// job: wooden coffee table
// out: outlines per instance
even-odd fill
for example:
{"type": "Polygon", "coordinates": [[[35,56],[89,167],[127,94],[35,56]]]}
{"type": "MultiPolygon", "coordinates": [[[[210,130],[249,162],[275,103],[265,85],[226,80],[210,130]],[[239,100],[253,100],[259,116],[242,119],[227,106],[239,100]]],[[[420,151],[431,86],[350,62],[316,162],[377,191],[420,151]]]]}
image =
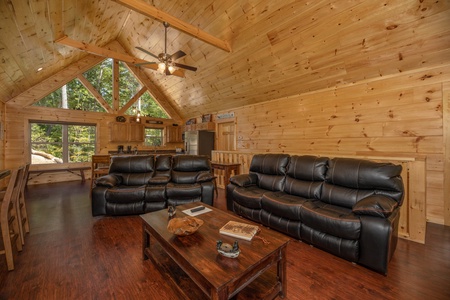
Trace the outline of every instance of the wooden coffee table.
{"type": "MultiPolygon", "coordinates": [[[[150,258],[155,265],[161,266],[161,260],[158,256],[156,245],[174,261],[205,295],[211,299],[223,299],[240,298],[238,294],[244,293],[247,289],[251,290],[251,294],[257,299],[272,299],[278,296],[284,298],[286,294],[286,247],[289,242],[290,238],[282,234],[264,227],[260,225],[261,230],[252,241],[238,239],[241,252],[237,258],[229,258],[221,256],[216,249],[217,240],[232,244],[236,239],[219,233],[219,229],[230,220],[251,224],[255,223],[199,202],[177,206],[176,217],[185,217],[183,210],[201,205],[211,208],[212,211],[196,216],[205,222],[197,232],[189,236],[179,237],[167,232],[168,215],[166,210],[152,212],[141,216],[143,223],[143,254],[144,260],[150,258]],[[274,270],[275,277],[265,276],[269,269],[274,270]],[[255,291],[259,292],[263,286],[264,291],[263,296],[255,295],[255,291]],[[269,285],[269,278],[275,279],[269,285]],[[252,291],[250,285],[257,285],[252,291]],[[258,279],[262,281],[258,287],[258,279]]],[[[176,279],[172,281],[179,285],[182,280],[176,279]]],[[[166,268],[164,273],[168,273],[173,268],[166,268]]],[[[180,287],[181,292],[186,288],[180,287]]]]}

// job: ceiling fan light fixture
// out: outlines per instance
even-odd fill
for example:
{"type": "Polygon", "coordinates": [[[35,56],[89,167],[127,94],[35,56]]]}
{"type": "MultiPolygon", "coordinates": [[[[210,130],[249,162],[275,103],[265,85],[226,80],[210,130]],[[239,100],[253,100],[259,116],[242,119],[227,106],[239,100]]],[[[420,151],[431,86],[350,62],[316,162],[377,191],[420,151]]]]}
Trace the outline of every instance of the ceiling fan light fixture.
{"type": "Polygon", "coordinates": [[[160,62],[158,65],[158,70],[160,73],[164,73],[165,71],[166,66],[164,62],[160,62]]]}
{"type": "Polygon", "coordinates": [[[171,65],[169,65],[168,69],[171,74],[175,71],[175,68],[171,65]]]}

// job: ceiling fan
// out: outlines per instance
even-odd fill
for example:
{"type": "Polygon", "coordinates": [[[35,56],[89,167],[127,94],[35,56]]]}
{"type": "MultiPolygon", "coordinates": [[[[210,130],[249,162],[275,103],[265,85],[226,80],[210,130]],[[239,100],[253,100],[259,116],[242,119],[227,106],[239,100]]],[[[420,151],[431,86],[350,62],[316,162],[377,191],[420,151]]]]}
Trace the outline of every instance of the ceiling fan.
{"type": "Polygon", "coordinates": [[[183,51],[179,50],[171,55],[167,53],[167,29],[170,25],[166,22],[162,22],[165,28],[165,44],[164,53],[160,53],[158,56],[146,50],[141,47],[137,47],[135,48],[159,60],[159,62],[151,62],[139,63],[135,65],[138,66],[148,64],[158,64],[158,69],[161,73],[165,73],[166,75],[170,75],[176,70],[175,67],[184,69],[192,71],[196,71],[198,68],[178,63],[174,61],[186,55],[183,51]]]}

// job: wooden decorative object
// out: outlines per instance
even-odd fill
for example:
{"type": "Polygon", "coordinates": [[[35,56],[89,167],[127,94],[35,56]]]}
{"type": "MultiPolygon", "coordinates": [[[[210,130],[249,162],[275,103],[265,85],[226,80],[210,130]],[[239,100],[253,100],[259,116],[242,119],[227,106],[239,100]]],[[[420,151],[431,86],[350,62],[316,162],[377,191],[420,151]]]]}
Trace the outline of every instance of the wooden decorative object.
{"type": "Polygon", "coordinates": [[[190,119],[186,122],[186,125],[189,125],[196,124],[196,119],[194,118],[190,119]]]}
{"type": "Polygon", "coordinates": [[[210,114],[204,114],[206,115],[202,115],[202,123],[212,122],[211,121],[212,115],[210,114]]]}
{"type": "Polygon", "coordinates": [[[167,227],[168,231],[176,235],[181,236],[185,236],[190,235],[196,232],[199,227],[204,224],[203,220],[194,217],[186,216],[188,217],[178,218],[174,218],[170,220],[167,227]]]}

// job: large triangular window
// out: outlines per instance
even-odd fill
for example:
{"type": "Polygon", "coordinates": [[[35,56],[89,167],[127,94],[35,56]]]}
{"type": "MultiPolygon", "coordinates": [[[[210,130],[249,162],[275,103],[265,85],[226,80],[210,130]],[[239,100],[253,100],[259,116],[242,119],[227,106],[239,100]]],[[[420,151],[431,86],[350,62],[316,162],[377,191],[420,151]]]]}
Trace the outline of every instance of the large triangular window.
{"type": "MultiPolygon", "coordinates": [[[[33,105],[38,106],[61,108],[98,112],[113,111],[113,90],[114,86],[113,82],[114,78],[113,71],[113,60],[108,58],[82,74],[61,88],[43,98],[33,105]]],[[[161,118],[170,118],[167,114],[159,105],[143,85],[128,68],[124,63],[119,62],[118,90],[119,98],[119,110],[125,110],[124,114],[131,115],[135,115],[138,110],[142,116],[161,118]]]]}
{"type": "Polygon", "coordinates": [[[105,109],[97,102],[95,98],[84,86],[78,79],[74,79],[62,87],[43,98],[34,104],[34,106],[38,106],[79,110],[97,112],[105,112],[105,109]]]}

